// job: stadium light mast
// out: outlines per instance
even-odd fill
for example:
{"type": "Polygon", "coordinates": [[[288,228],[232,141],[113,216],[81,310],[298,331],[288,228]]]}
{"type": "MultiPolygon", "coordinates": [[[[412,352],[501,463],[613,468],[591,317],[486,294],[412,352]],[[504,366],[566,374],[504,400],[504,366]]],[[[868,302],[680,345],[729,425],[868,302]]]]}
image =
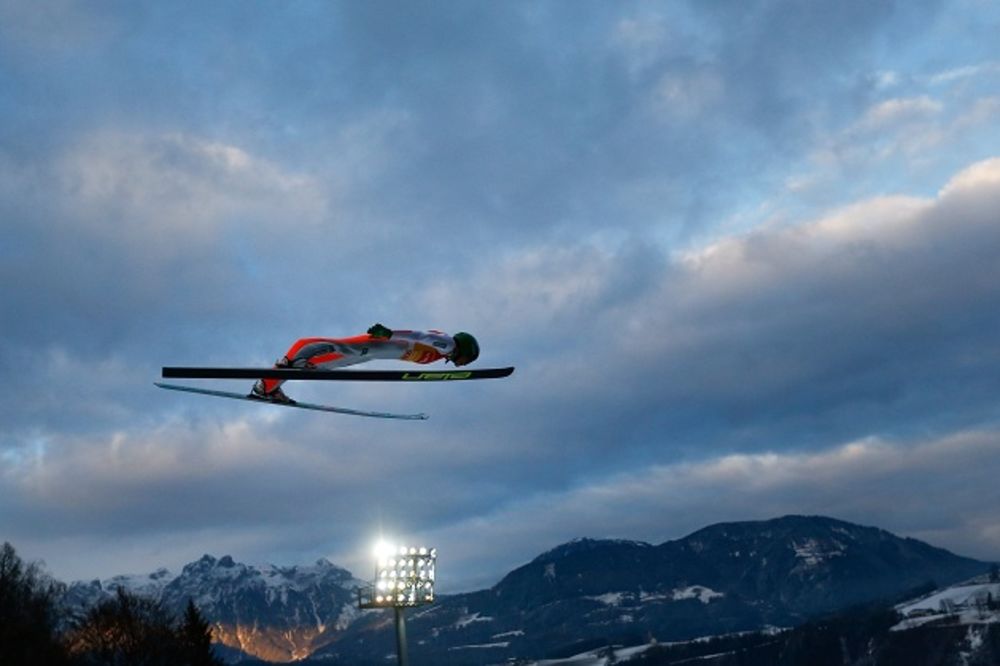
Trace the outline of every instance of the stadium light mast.
{"type": "Polygon", "coordinates": [[[358,589],[359,609],[381,609],[394,608],[398,666],[408,666],[405,618],[404,612],[406,608],[433,603],[437,550],[433,548],[406,546],[393,547],[381,541],[376,547],[376,561],[375,580],[371,585],[358,589]]]}

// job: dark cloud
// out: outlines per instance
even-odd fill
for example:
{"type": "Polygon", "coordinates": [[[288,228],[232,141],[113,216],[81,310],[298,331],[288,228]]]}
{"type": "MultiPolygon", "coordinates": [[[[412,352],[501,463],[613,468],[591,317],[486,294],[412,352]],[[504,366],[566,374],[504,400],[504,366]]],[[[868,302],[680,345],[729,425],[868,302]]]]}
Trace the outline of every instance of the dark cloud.
{"type": "Polygon", "coordinates": [[[456,587],[471,584],[477,549],[507,539],[490,575],[567,537],[610,535],[654,540],[759,506],[759,514],[839,510],[844,517],[930,535],[985,553],[990,512],[948,527],[972,501],[964,495],[932,514],[919,499],[879,512],[873,499],[921,482],[954,442],[979,463],[992,447],[997,383],[997,164],[1000,147],[989,122],[997,93],[988,47],[944,54],[936,16],[953,30],[980,19],[939,4],[844,3],[820,9],[766,2],[740,5],[561,4],[307,4],[268,8],[223,2],[194,12],[184,3],[92,8],[46,5],[51,22],[10,2],[0,4],[0,291],[0,378],[12,393],[0,405],[0,529],[23,550],[80,576],[181,564],[206,552],[301,561],[336,552],[346,564],[378,527],[435,538],[454,553],[456,587]],[[377,320],[392,326],[474,331],[484,345],[480,365],[518,365],[510,380],[458,386],[289,386],[296,397],[346,406],[432,413],[428,423],[388,423],[325,417],[164,392],[152,386],[161,365],[269,364],[298,336],[356,334],[377,320]],[[861,451],[884,466],[855,503],[835,500],[855,471],[849,442],[874,442],[861,451]],[[894,454],[928,452],[926,467],[890,466],[894,454]],[[809,482],[830,461],[841,472],[820,488],[809,482]],[[62,549],[95,551],[94,560],[69,562],[62,549]]]}
{"type": "MultiPolygon", "coordinates": [[[[185,410],[156,426],[78,437],[26,437],[7,475],[17,531],[44,524],[48,535],[108,534],[127,539],[146,533],[249,529],[327,521],[327,544],[359,539],[376,522],[440,534],[551,496],[573,513],[573,499],[648,467],[707,457],[706,470],[733,460],[782,474],[767,456],[819,465],[849,441],[874,435],[895,438],[893,450],[903,451],[919,432],[947,433],[995,421],[996,327],[991,308],[998,282],[981,261],[995,252],[998,239],[990,214],[1000,206],[996,160],[966,169],[934,200],[893,199],[865,202],[800,226],[733,237],[667,263],[641,245],[623,245],[617,253],[586,246],[520,254],[473,277],[472,291],[497,311],[471,309],[472,323],[497,332],[506,351],[495,360],[514,359],[521,367],[509,381],[475,387],[297,387],[301,397],[432,412],[428,424],[331,423],[231,404],[162,396],[158,404],[185,410]],[[726,458],[738,450],[771,453],[726,458]]],[[[819,502],[794,475],[767,494],[764,506],[775,509],[819,502]]],[[[431,290],[426,310],[442,319],[456,317],[448,283],[431,290]]],[[[631,529],[655,530],[662,515],[639,511],[631,529]]],[[[887,482],[906,484],[905,470],[892,469],[887,482]]],[[[846,482],[846,473],[828,490],[832,494],[846,482]]]]}

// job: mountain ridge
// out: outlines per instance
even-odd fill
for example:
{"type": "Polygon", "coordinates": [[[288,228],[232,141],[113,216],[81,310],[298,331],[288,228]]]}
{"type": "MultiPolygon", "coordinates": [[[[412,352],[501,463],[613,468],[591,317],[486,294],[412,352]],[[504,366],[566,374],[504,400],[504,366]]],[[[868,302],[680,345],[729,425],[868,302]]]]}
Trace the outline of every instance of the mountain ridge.
{"type": "MultiPolygon", "coordinates": [[[[892,596],[932,580],[945,585],[986,571],[988,564],[881,530],[821,516],[791,515],[764,521],[716,523],[660,545],[617,539],[575,539],[549,550],[507,573],[492,587],[462,594],[438,595],[435,605],[410,611],[411,654],[422,661],[465,665],[497,663],[510,659],[577,653],[590,642],[637,644],[651,637],[669,641],[778,626],[791,627],[815,616],[854,604],[892,596]]],[[[329,663],[380,664],[395,647],[390,613],[357,610],[355,588],[365,583],[324,558],[310,566],[245,565],[228,556],[204,555],[175,576],[161,569],[148,576],[125,576],[70,586],[66,597],[84,608],[87,593],[110,594],[115,585],[153,592],[170,609],[180,608],[191,597],[213,625],[217,641],[241,652],[272,661],[327,658],[329,663]]]]}

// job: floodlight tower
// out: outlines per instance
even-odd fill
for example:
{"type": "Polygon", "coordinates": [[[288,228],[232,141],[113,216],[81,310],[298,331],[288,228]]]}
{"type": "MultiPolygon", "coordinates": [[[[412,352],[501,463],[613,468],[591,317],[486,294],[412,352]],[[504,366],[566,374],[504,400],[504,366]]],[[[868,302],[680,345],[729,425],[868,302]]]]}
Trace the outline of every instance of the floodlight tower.
{"type": "Polygon", "coordinates": [[[435,548],[404,546],[394,547],[381,543],[376,548],[376,573],[374,582],[369,586],[358,589],[360,609],[394,608],[398,666],[408,666],[404,609],[432,603],[434,599],[434,583],[437,552],[435,548]]]}

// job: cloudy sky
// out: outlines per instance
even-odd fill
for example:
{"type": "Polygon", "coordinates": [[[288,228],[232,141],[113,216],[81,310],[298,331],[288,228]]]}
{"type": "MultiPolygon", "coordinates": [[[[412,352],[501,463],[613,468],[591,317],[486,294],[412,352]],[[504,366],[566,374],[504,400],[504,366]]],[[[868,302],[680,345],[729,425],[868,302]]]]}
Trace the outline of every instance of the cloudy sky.
{"type": "MultiPolygon", "coordinates": [[[[990,0],[801,2],[100,2],[0,0],[0,444],[0,537],[65,581],[180,567],[205,553],[256,563],[297,564],[325,557],[367,578],[376,535],[439,547],[443,592],[483,588],[548,548],[578,536],[668,541],[715,522],[816,513],[881,527],[982,559],[1000,559],[1000,7],[990,0]],[[426,422],[396,422],[321,414],[162,391],[153,386],[162,365],[269,365],[298,337],[356,335],[378,320],[390,327],[473,331],[482,343],[479,367],[517,365],[509,380],[435,386],[288,384],[293,397],[360,409],[429,412],[426,422]]],[[[249,382],[217,381],[198,385],[246,391],[249,382]]]]}

